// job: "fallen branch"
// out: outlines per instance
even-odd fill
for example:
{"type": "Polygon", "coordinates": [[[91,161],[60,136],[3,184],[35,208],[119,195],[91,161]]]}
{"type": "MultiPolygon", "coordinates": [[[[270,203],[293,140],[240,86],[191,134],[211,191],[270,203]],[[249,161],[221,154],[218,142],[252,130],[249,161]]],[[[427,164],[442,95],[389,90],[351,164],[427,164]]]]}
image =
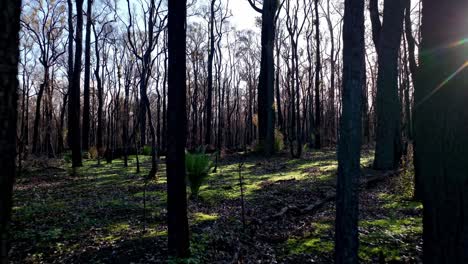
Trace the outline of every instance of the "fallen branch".
{"type": "MultiPolygon", "coordinates": [[[[263,218],[259,220],[260,223],[280,218],[286,214],[294,212],[296,215],[300,215],[314,213],[323,207],[329,202],[336,200],[336,191],[330,191],[324,198],[306,207],[300,206],[290,205],[283,207],[278,213],[263,218]]],[[[364,179],[360,184],[361,187],[366,188],[375,183],[385,180],[389,178],[400,174],[402,170],[397,170],[395,171],[388,171],[380,175],[374,176],[368,174],[367,176],[361,177],[361,179],[364,179]]]]}

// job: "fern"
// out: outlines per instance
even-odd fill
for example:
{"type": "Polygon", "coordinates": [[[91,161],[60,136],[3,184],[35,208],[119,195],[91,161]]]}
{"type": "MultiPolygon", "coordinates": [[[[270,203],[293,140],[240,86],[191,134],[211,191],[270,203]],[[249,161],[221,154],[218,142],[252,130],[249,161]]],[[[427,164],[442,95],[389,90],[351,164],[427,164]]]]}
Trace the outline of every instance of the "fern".
{"type": "Polygon", "coordinates": [[[198,196],[199,190],[201,186],[207,177],[211,168],[213,167],[213,163],[210,157],[206,153],[200,152],[202,153],[186,153],[185,161],[187,174],[187,181],[191,190],[191,198],[197,198],[198,196]]]}

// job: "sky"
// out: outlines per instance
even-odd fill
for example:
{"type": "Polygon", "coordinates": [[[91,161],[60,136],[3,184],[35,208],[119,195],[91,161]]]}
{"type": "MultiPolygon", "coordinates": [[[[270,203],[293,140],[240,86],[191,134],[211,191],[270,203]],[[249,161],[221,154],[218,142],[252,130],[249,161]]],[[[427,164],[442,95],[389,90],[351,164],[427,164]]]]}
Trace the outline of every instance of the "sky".
{"type": "Polygon", "coordinates": [[[237,26],[236,27],[236,28],[241,29],[250,29],[254,27],[255,27],[255,17],[260,16],[260,14],[255,11],[250,5],[247,0],[230,0],[229,4],[232,11],[233,18],[232,16],[231,21],[231,23],[237,26]]]}

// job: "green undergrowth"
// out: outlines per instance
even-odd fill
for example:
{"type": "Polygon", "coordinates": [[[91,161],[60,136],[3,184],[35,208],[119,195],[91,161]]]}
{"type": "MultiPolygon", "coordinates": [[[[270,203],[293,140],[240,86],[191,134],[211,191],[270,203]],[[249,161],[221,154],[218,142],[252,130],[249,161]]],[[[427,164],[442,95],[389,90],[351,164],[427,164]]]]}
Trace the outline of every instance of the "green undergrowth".
{"type": "MultiPolygon", "coordinates": [[[[136,156],[129,156],[128,168],[124,167],[123,160],[117,159],[108,164],[103,160],[85,160],[75,176],[70,175],[70,163],[64,163],[63,171],[54,171],[52,175],[47,171],[39,172],[22,177],[21,181],[15,188],[13,215],[13,263],[47,263],[59,260],[67,261],[77,260],[95,263],[114,261],[110,259],[96,259],[121,254],[129,248],[141,249],[134,254],[137,259],[145,259],[147,254],[143,250],[160,250],[165,247],[167,238],[166,207],[167,202],[165,166],[161,161],[156,179],[146,179],[150,166],[150,156],[140,156],[141,172],[136,174],[136,156]],[[159,245],[148,249],[137,245],[159,245]]],[[[253,155],[237,156],[231,159],[221,160],[216,173],[210,172],[200,189],[198,199],[189,202],[189,223],[195,229],[191,235],[193,258],[189,263],[205,263],[211,259],[204,255],[219,243],[204,230],[225,221],[236,235],[241,225],[237,213],[226,215],[226,204],[238,204],[240,196],[239,171],[241,172],[246,203],[268,203],[271,199],[266,193],[274,186],[285,195],[292,195],[308,186],[334,186],[337,167],[336,152],[332,150],[307,152],[304,158],[291,160],[287,155],[279,155],[269,159],[253,155]]],[[[397,194],[382,192],[376,195],[385,210],[396,212],[388,218],[361,220],[361,257],[365,262],[374,259],[376,254],[383,254],[387,260],[398,259],[400,246],[411,246],[411,241],[405,242],[405,235],[421,233],[421,218],[405,218],[397,212],[406,210],[420,211],[421,205],[397,194]],[[402,242],[393,242],[400,237],[402,242]]],[[[329,219],[313,222],[306,234],[289,236],[282,245],[289,255],[306,254],[331,254],[333,250],[333,223],[329,219]]],[[[372,153],[364,153],[361,161],[363,167],[371,165],[372,153]]]]}

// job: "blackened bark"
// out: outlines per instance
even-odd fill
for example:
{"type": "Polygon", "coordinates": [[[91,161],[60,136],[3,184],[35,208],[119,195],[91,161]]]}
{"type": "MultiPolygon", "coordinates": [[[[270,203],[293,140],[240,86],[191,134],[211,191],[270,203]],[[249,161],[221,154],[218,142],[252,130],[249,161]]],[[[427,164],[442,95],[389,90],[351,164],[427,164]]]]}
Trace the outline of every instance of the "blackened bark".
{"type": "Polygon", "coordinates": [[[358,199],[360,168],[361,135],[362,97],[362,88],[365,83],[362,77],[365,71],[364,56],[364,0],[345,0],[345,7],[343,33],[343,89],[342,94],[343,108],[340,126],[340,133],[338,149],[338,167],[337,186],[335,236],[335,263],[339,264],[344,263],[348,264],[353,263],[358,263],[358,199]]]}
{"type": "Polygon", "coordinates": [[[16,156],[17,103],[17,92],[19,85],[17,78],[18,73],[19,51],[19,40],[21,1],[1,1],[0,4],[0,101],[0,169],[1,167],[0,179],[0,263],[4,264],[8,263],[10,222],[12,206],[12,196],[14,180],[16,175],[16,166],[15,162],[16,156]]]}
{"type": "Polygon", "coordinates": [[[189,233],[187,213],[187,199],[185,179],[185,154],[187,117],[186,108],[186,34],[185,26],[186,22],[186,0],[172,0],[168,2],[168,114],[168,138],[167,162],[168,208],[168,247],[169,255],[179,258],[186,258],[190,256],[189,243],[189,233]]]}
{"type": "Polygon", "coordinates": [[[376,142],[376,147],[374,163],[374,169],[387,170],[398,168],[402,152],[401,133],[401,115],[400,113],[401,105],[398,94],[398,55],[400,48],[401,39],[405,5],[404,0],[386,0],[384,3],[384,20],[380,35],[378,50],[378,65],[377,96],[376,109],[377,119],[376,142]]]}
{"type": "Polygon", "coordinates": [[[98,102],[97,117],[97,144],[96,142],[97,149],[100,154],[103,152],[103,115],[104,99],[102,83],[100,75],[100,57],[99,40],[99,36],[97,32],[94,24],[92,24],[94,36],[95,36],[95,48],[96,66],[94,71],[96,79],[97,93],[98,102]]]}
{"type": "Polygon", "coordinates": [[[48,68],[46,63],[43,64],[44,68],[44,79],[42,84],[40,85],[39,90],[37,96],[36,103],[35,116],[33,128],[33,141],[32,152],[33,154],[37,154],[40,152],[39,147],[39,129],[41,117],[41,107],[42,99],[44,92],[45,88],[48,84],[49,80],[48,68]]]}
{"type": "Polygon", "coordinates": [[[320,82],[321,62],[321,58],[320,53],[321,55],[320,44],[320,20],[318,12],[318,1],[320,0],[315,0],[315,26],[316,56],[315,80],[315,110],[316,108],[315,115],[315,149],[321,149],[321,114],[320,91],[320,82]]]}
{"type": "Polygon", "coordinates": [[[423,212],[423,260],[425,264],[446,263],[468,263],[468,121],[468,91],[466,87],[468,80],[468,71],[466,57],[468,53],[468,45],[462,41],[468,34],[466,23],[466,14],[468,14],[468,4],[464,1],[448,0],[444,1],[426,0],[423,4],[421,52],[415,94],[415,160],[418,177],[424,177],[422,195],[424,207],[423,212]]]}
{"type": "Polygon", "coordinates": [[[90,119],[90,86],[91,64],[91,35],[92,13],[92,8],[93,0],[87,0],[87,10],[86,14],[87,18],[86,26],[85,41],[85,52],[84,79],[83,102],[83,119],[82,124],[83,128],[82,139],[83,150],[87,151],[89,148],[90,119]]]}
{"type": "Polygon", "coordinates": [[[211,0],[210,9],[210,18],[209,22],[210,32],[210,38],[208,58],[208,63],[207,68],[208,66],[207,94],[205,106],[205,120],[206,124],[205,131],[205,145],[211,145],[212,130],[211,132],[212,122],[212,103],[213,97],[212,99],[213,89],[213,62],[215,50],[214,28],[215,12],[215,6],[216,0],[211,0]]]}
{"type": "Polygon", "coordinates": [[[372,28],[372,36],[374,44],[378,53],[378,48],[379,46],[382,27],[378,6],[378,0],[369,0],[369,9],[370,17],[372,28]]]}
{"type": "Polygon", "coordinates": [[[81,140],[80,119],[80,86],[81,81],[80,77],[81,75],[82,39],[83,17],[83,0],[76,0],[77,18],[76,33],[75,40],[76,38],[75,57],[72,84],[71,84],[69,93],[68,116],[69,132],[72,155],[72,167],[77,167],[82,166],[81,140]]]}
{"type": "Polygon", "coordinates": [[[275,43],[275,31],[276,23],[275,18],[277,7],[277,0],[263,0],[262,17],[261,50],[261,65],[258,88],[258,119],[259,143],[262,147],[263,151],[266,156],[271,156],[274,152],[274,132],[275,126],[274,101],[274,64],[275,66],[273,51],[275,43]]]}

